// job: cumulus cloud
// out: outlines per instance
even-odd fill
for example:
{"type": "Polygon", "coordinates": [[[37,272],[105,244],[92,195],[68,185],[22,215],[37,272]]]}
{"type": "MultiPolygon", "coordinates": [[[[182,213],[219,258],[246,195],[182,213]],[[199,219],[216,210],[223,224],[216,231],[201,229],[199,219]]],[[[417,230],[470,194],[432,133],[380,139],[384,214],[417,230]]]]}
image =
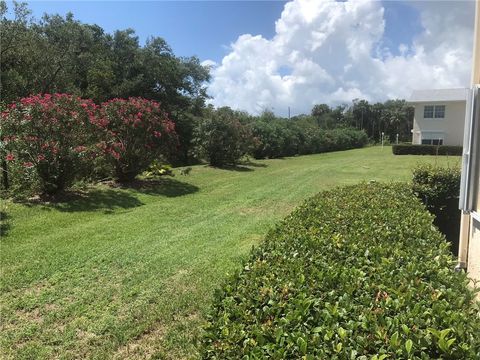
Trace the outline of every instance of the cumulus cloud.
{"type": "Polygon", "coordinates": [[[211,68],[215,68],[218,64],[214,61],[210,59],[208,59],[201,62],[202,67],[203,66],[211,68]]]}
{"type": "Polygon", "coordinates": [[[278,114],[285,114],[289,105],[295,113],[308,112],[314,104],[321,103],[335,104],[349,102],[355,98],[364,98],[371,101],[380,101],[390,98],[407,98],[412,89],[468,86],[471,67],[473,20],[473,2],[452,3],[439,1],[410,3],[419,10],[423,31],[415,36],[412,44],[398,44],[398,55],[394,55],[382,45],[385,28],[384,6],[379,1],[353,1],[339,2],[312,0],[295,0],[286,4],[280,18],[275,23],[276,34],[272,39],[246,34],[240,36],[231,46],[230,52],[217,64],[212,67],[212,81],[208,89],[215,106],[229,106],[254,113],[271,108],[278,114]]]}

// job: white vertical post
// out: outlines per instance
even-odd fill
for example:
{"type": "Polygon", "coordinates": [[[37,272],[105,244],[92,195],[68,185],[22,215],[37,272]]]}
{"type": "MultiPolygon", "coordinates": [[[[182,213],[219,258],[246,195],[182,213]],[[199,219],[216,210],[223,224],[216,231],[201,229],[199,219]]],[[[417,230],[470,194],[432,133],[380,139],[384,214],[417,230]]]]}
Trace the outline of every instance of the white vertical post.
{"type": "MultiPolygon", "coordinates": [[[[472,229],[471,228],[472,223],[470,215],[468,212],[462,211],[460,227],[458,262],[457,269],[468,269],[468,251],[470,238],[472,229]]],[[[471,77],[471,83],[472,87],[476,84],[480,84],[480,44],[477,43],[480,41],[480,7],[479,0],[475,0],[475,20],[473,42],[472,70],[471,77]]],[[[462,168],[462,172],[466,171],[462,168]]],[[[469,103],[467,100],[467,107],[469,103]]],[[[468,113],[468,107],[466,113],[468,113]]]]}
{"type": "Polygon", "coordinates": [[[396,143],[398,146],[399,142],[399,135],[397,132],[396,137],[396,143]]]}
{"type": "Polygon", "coordinates": [[[384,132],[381,133],[381,138],[382,148],[383,150],[384,144],[384,132]]]}

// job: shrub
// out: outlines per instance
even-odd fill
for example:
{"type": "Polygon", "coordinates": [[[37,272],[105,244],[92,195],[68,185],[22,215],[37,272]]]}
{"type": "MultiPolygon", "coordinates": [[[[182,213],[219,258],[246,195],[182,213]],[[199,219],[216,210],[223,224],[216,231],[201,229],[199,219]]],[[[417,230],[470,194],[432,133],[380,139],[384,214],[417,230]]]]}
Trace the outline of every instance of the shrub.
{"type": "Polygon", "coordinates": [[[449,201],[452,200],[458,201],[460,186],[460,181],[461,173],[459,167],[441,167],[429,164],[423,164],[416,166],[413,170],[412,187],[414,192],[420,197],[426,206],[430,209],[441,209],[446,206],[449,201]]]}
{"type": "Polygon", "coordinates": [[[414,192],[422,201],[427,207],[430,212],[435,215],[434,223],[446,237],[452,245],[452,253],[456,256],[458,253],[458,247],[460,227],[460,221],[461,213],[458,207],[461,173],[459,167],[441,167],[428,164],[421,164],[414,168],[412,180],[412,188],[414,192]]]}
{"type": "Polygon", "coordinates": [[[287,134],[286,127],[281,124],[281,122],[273,119],[269,121],[258,121],[253,124],[252,129],[252,134],[255,140],[253,149],[252,150],[252,154],[256,159],[267,158],[275,158],[285,156],[284,148],[286,147],[287,134]]]}
{"type": "Polygon", "coordinates": [[[171,166],[167,164],[163,164],[156,160],[154,160],[150,166],[148,168],[143,174],[146,178],[154,178],[162,176],[174,176],[173,171],[171,166]]]}
{"type": "Polygon", "coordinates": [[[54,194],[71,185],[78,172],[82,157],[86,156],[91,137],[93,124],[96,120],[96,106],[92,101],[65,94],[45,94],[23,98],[9,106],[2,114],[2,140],[5,158],[10,165],[11,174],[15,174],[15,181],[19,182],[21,187],[33,190],[36,183],[43,193],[54,194]]]}
{"type": "Polygon", "coordinates": [[[282,120],[276,120],[272,119],[267,121],[259,120],[253,123],[252,130],[255,140],[252,153],[255,158],[278,158],[278,157],[309,154],[344,150],[362,147],[368,143],[368,138],[365,132],[350,128],[342,128],[327,130],[323,130],[313,126],[302,126],[282,120]]]}
{"type": "Polygon", "coordinates": [[[363,184],[326,191],[308,200],[267,235],[263,243],[254,251],[242,270],[236,274],[216,293],[212,312],[208,319],[202,352],[204,359],[374,359],[397,358],[422,359],[440,358],[459,359],[478,359],[480,355],[480,320],[474,291],[469,289],[466,274],[453,272],[454,262],[444,238],[432,225],[432,217],[406,185],[363,184]]]}
{"type": "Polygon", "coordinates": [[[176,147],[176,136],[173,122],[169,120],[166,113],[162,111],[159,103],[141,98],[131,98],[127,99],[114,99],[102,104],[97,124],[98,132],[97,138],[101,141],[96,145],[113,167],[113,175],[119,182],[127,182],[132,180],[139,174],[148,168],[153,161],[176,147]]]}
{"type": "Polygon", "coordinates": [[[223,166],[236,165],[244,155],[248,153],[251,146],[252,137],[251,132],[248,126],[243,124],[235,117],[225,112],[216,112],[211,114],[209,118],[203,119],[199,124],[196,130],[194,141],[196,154],[199,158],[207,160],[211,166],[223,166]]]}
{"type": "Polygon", "coordinates": [[[338,129],[326,130],[322,130],[320,134],[317,147],[319,152],[339,151],[344,150],[363,147],[368,143],[368,139],[367,135],[364,131],[351,128],[336,128],[338,129]]]}
{"type": "Polygon", "coordinates": [[[461,156],[463,150],[462,146],[435,145],[404,144],[398,144],[392,146],[392,151],[394,155],[442,155],[461,156]]]}

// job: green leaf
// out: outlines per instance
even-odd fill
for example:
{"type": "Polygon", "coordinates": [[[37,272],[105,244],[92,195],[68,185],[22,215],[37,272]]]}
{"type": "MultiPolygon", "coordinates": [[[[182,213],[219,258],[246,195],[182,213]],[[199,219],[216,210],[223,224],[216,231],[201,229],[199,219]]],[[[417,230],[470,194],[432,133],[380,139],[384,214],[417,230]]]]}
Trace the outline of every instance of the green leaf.
{"type": "Polygon", "coordinates": [[[307,350],[307,343],[304,338],[299,337],[297,340],[297,345],[299,348],[299,349],[302,354],[306,354],[307,350]]]}
{"type": "Polygon", "coordinates": [[[411,339],[408,339],[405,344],[405,347],[408,354],[410,355],[412,349],[413,343],[411,339]]]}
{"type": "Polygon", "coordinates": [[[395,332],[390,339],[390,345],[395,348],[399,346],[399,333],[397,332],[395,332]]]}

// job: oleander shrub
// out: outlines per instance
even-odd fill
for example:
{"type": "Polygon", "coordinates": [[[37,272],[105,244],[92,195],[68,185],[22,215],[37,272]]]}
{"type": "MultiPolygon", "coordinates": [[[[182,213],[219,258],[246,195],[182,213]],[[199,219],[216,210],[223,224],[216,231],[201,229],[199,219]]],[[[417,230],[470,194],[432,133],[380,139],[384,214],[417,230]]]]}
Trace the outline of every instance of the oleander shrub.
{"type": "Polygon", "coordinates": [[[463,150],[462,146],[436,145],[405,144],[397,144],[392,146],[392,151],[394,155],[440,155],[461,156],[463,150]]]}
{"type": "Polygon", "coordinates": [[[198,125],[195,131],[194,142],[196,156],[207,161],[210,165],[219,167],[228,166],[234,166],[238,164],[243,156],[245,156],[250,150],[252,142],[251,128],[237,119],[234,114],[227,112],[218,112],[218,111],[201,120],[198,125]]]}
{"type": "Polygon", "coordinates": [[[82,162],[88,155],[88,148],[92,141],[92,135],[96,120],[97,107],[92,101],[65,94],[45,94],[29,96],[11,104],[1,113],[2,130],[1,137],[2,147],[11,181],[19,189],[34,191],[38,190],[47,194],[54,194],[70,186],[78,174],[82,162]]]}
{"type": "Polygon", "coordinates": [[[154,160],[167,155],[170,151],[175,151],[177,144],[174,122],[170,121],[167,115],[161,108],[159,103],[147,99],[131,97],[127,99],[113,99],[102,104],[97,122],[97,136],[98,141],[97,148],[111,165],[113,172],[112,176],[121,182],[130,182],[139,174],[147,169],[154,160]]]}
{"type": "Polygon", "coordinates": [[[204,359],[436,359],[480,359],[480,330],[479,305],[475,301],[475,291],[469,288],[466,274],[453,272],[454,262],[444,238],[432,225],[432,217],[406,184],[386,185],[376,183],[345,187],[323,192],[308,200],[268,234],[261,245],[253,250],[249,260],[216,294],[203,339],[202,355],[204,359]]]}

